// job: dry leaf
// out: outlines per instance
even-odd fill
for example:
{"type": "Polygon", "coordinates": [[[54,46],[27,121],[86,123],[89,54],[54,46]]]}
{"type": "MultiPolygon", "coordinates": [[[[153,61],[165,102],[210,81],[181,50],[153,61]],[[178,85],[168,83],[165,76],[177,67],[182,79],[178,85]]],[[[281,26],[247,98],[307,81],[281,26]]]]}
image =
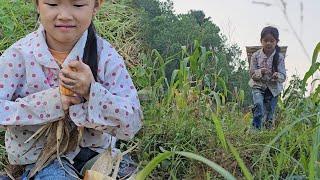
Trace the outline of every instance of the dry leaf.
{"type": "Polygon", "coordinates": [[[93,165],[91,169],[92,170],[101,173],[105,175],[110,175],[113,169],[113,159],[111,154],[111,150],[110,148],[102,154],[93,165]]]}
{"type": "Polygon", "coordinates": [[[77,128],[72,126],[71,122],[66,119],[63,119],[52,123],[48,127],[50,128],[48,134],[46,143],[38,158],[38,159],[35,165],[31,170],[29,174],[29,178],[33,177],[36,173],[40,171],[54,160],[57,158],[64,169],[62,162],[60,158],[60,155],[73,150],[77,147],[78,143],[78,136],[79,134],[77,128]],[[52,148],[52,147],[56,147],[57,148],[52,148]]]}
{"type": "Polygon", "coordinates": [[[83,180],[115,180],[108,176],[104,176],[103,174],[92,170],[90,170],[86,171],[86,172],[83,180]]]}

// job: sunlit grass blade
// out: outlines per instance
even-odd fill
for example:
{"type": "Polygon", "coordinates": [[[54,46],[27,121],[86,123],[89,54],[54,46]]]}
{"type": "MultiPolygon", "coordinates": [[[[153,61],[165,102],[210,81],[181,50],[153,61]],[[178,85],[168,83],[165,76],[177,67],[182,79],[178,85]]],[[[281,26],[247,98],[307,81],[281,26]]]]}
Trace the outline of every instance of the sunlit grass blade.
{"type": "Polygon", "coordinates": [[[227,144],[224,134],[221,122],[219,118],[218,118],[216,114],[212,113],[212,119],[215,126],[215,128],[218,138],[219,139],[221,143],[223,148],[226,150],[227,150],[227,144]]]}
{"type": "Polygon", "coordinates": [[[312,58],[312,63],[313,65],[316,61],[318,57],[320,50],[320,42],[319,42],[314,50],[312,58]]]}
{"type": "Polygon", "coordinates": [[[161,153],[148,163],[147,166],[140,171],[135,178],[137,180],[143,180],[147,178],[150,174],[157,166],[159,164],[164,160],[170,157],[175,154],[176,154],[192,159],[199,161],[207,165],[211,168],[217,172],[226,179],[229,180],[236,180],[236,178],[229,172],[214,162],[211,161],[199,155],[193,153],[187,152],[181,152],[179,151],[175,152],[171,152],[167,151],[163,153],[161,153]]]}
{"type": "Polygon", "coordinates": [[[312,76],[319,70],[320,64],[319,62],[315,62],[310,68],[305,75],[303,79],[303,83],[302,87],[306,87],[305,86],[309,78],[312,76]]]}
{"type": "Polygon", "coordinates": [[[147,166],[140,171],[135,178],[137,180],[143,180],[147,178],[150,174],[158,165],[160,163],[164,160],[168,158],[174,154],[173,152],[167,151],[159,154],[147,164],[147,166]]]}
{"type": "Polygon", "coordinates": [[[306,84],[308,79],[318,70],[319,70],[320,64],[319,62],[316,62],[317,59],[319,55],[320,49],[320,42],[319,42],[316,47],[313,53],[312,60],[312,64],[310,68],[305,75],[303,79],[303,86],[304,88],[306,84]]]}
{"type": "Polygon", "coordinates": [[[188,158],[200,161],[200,162],[204,163],[210,167],[217,172],[226,179],[229,180],[235,180],[236,178],[226,170],[217,164],[199,155],[193,153],[187,152],[175,152],[175,153],[188,158]]]}
{"type": "Polygon", "coordinates": [[[260,158],[254,163],[253,164],[252,166],[255,166],[261,159],[265,158],[267,154],[270,150],[270,146],[271,148],[282,136],[283,135],[289,131],[296,125],[301,122],[306,120],[307,119],[311,117],[316,116],[316,114],[311,114],[313,115],[309,115],[305,117],[297,119],[297,117],[295,121],[288,125],[277,134],[268,144],[264,149],[261,154],[260,158]]]}
{"type": "Polygon", "coordinates": [[[238,163],[238,164],[247,180],[253,180],[253,177],[249,170],[246,166],[236,149],[230,142],[228,142],[228,146],[229,146],[231,152],[235,158],[238,163]]]}
{"type": "MultiPolygon", "coordinates": [[[[320,127],[318,126],[317,126],[314,133],[313,138],[313,142],[311,147],[311,151],[309,165],[309,179],[320,179],[320,167],[318,163],[316,162],[319,162],[319,153],[320,131],[320,127]]],[[[320,116],[318,115],[317,120],[318,125],[320,122],[320,116]]]]}

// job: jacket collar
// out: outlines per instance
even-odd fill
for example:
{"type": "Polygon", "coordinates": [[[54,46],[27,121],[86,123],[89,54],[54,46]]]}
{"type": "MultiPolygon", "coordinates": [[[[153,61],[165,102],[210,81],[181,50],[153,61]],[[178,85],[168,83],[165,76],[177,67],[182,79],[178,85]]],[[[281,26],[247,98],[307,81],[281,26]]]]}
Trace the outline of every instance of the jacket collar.
{"type": "MultiPolygon", "coordinates": [[[[54,58],[50,52],[48,46],[46,42],[46,38],[45,31],[41,23],[38,29],[38,30],[33,33],[34,37],[34,39],[31,43],[31,48],[34,49],[34,55],[37,62],[42,65],[49,68],[56,68],[60,69],[54,58]]],[[[81,57],[79,58],[82,59],[86,42],[87,40],[87,30],[86,30],[72,49],[62,65],[63,67],[67,65],[68,63],[72,61],[77,60],[77,57],[81,57]]]]}
{"type": "Polygon", "coordinates": [[[270,57],[268,57],[263,51],[263,49],[262,47],[259,51],[259,53],[260,57],[264,58],[272,58],[275,54],[276,50],[274,50],[272,54],[271,53],[270,57]]]}

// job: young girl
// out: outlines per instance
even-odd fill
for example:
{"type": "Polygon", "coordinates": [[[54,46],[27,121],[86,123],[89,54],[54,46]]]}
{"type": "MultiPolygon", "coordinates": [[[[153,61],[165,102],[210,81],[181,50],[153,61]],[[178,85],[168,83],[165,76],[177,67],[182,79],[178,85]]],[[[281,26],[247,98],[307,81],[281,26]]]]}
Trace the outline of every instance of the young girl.
{"type": "Polygon", "coordinates": [[[283,89],[283,83],[286,78],[286,73],[284,60],[284,56],[280,52],[280,47],[277,45],[279,41],[279,34],[278,30],[274,27],[269,26],[264,28],[261,33],[261,40],[262,48],[253,54],[251,58],[250,71],[250,76],[251,78],[249,84],[252,88],[253,100],[254,104],[253,113],[253,121],[252,123],[254,127],[260,129],[262,125],[262,122],[265,118],[265,125],[267,129],[272,128],[272,122],[279,94],[283,89]]]}
{"type": "Polygon", "coordinates": [[[10,165],[26,165],[24,176],[28,176],[28,171],[34,166],[44,146],[46,138],[33,139],[26,141],[43,125],[64,119],[67,115],[74,125],[85,129],[79,146],[73,151],[64,154],[63,163],[64,169],[56,159],[35,175],[34,179],[72,179],[87,161],[98,154],[104,152],[106,148],[110,147],[114,148],[116,138],[126,140],[131,139],[141,127],[141,119],[142,115],[137,93],[122,58],[107,41],[96,35],[92,21],[93,17],[101,6],[102,0],[35,0],[35,2],[41,23],[39,29],[18,41],[5,51],[0,58],[0,126],[6,129],[5,144],[10,165]],[[72,91],[69,96],[60,93],[62,87],[72,91]]]}

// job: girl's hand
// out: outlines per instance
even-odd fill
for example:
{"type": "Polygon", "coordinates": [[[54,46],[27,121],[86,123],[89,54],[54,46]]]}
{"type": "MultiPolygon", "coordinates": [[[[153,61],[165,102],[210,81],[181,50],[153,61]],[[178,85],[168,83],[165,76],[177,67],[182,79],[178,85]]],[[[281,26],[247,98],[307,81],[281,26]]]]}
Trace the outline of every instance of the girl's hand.
{"type": "Polygon", "coordinates": [[[70,96],[62,95],[61,93],[61,97],[62,107],[64,111],[68,111],[69,107],[73,105],[80,104],[81,102],[81,98],[76,96],[70,96]]]}
{"type": "Polygon", "coordinates": [[[270,72],[267,68],[261,68],[261,72],[263,76],[264,75],[270,72]]]}
{"type": "Polygon", "coordinates": [[[273,72],[272,78],[273,80],[277,80],[278,79],[278,75],[276,71],[274,74],[273,72]]]}
{"type": "Polygon", "coordinates": [[[63,68],[59,74],[60,82],[61,85],[68,89],[69,89],[78,95],[86,99],[87,100],[89,99],[91,83],[95,81],[92,73],[90,67],[81,61],[73,61],[69,63],[68,67],[63,68]]]}

